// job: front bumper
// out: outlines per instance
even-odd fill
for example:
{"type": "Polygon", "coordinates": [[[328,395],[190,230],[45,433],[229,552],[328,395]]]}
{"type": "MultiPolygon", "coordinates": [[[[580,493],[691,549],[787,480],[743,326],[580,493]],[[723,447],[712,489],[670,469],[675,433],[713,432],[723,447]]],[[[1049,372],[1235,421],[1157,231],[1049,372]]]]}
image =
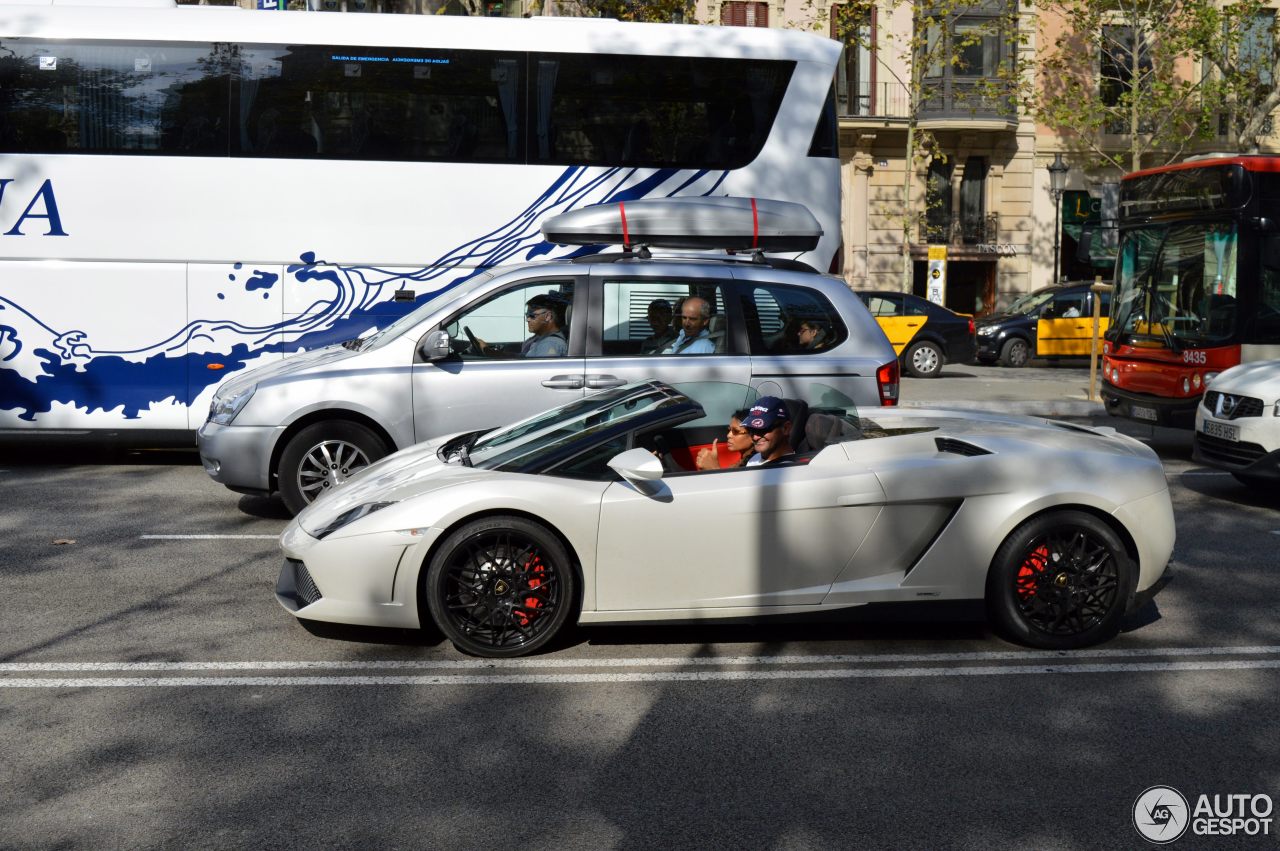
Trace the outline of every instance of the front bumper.
{"type": "Polygon", "coordinates": [[[273,447],[284,429],[280,426],[222,426],[207,422],[197,432],[197,444],[202,464],[212,479],[238,492],[266,494],[270,492],[270,460],[273,447]]]}
{"type": "Polygon", "coordinates": [[[1233,426],[1238,430],[1238,441],[1203,434],[1204,416],[1202,411],[1196,418],[1196,433],[1192,445],[1192,458],[1199,463],[1263,481],[1280,482],[1280,449],[1267,450],[1266,444],[1275,445],[1280,423],[1266,417],[1254,417],[1242,418],[1221,424],[1233,426]]]}
{"type": "Polygon", "coordinates": [[[294,520],[280,537],[284,559],[274,592],[281,606],[299,619],[364,626],[417,629],[421,624],[418,608],[418,579],[426,553],[440,533],[438,529],[417,530],[415,535],[391,531],[344,537],[334,536],[319,540],[306,533],[294,520]]]}
{"type": "Polygon", "coordinates": [[[975,348],[975,357],[980,360],[996,360],[999,356],[1004,340],[996,335],[985,335],[976,337],[975,348]]]}
{"type": "Polygon", "coordinates": [[[1193,427],[1200,397],[1174,399],[1129,391],[1118,388],[1104,380],[1100,391],[1106,412],[1111,415],[1156,425],[1188,429],[1193,427]]]}

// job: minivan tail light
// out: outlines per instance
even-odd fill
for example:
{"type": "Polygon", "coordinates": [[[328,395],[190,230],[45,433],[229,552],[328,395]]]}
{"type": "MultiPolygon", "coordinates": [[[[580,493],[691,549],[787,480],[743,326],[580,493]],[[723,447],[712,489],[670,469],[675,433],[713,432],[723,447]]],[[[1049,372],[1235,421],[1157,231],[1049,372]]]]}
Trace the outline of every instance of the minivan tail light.
{"type": "Polygon", "coordinates": [[[894,360],[878,368],[876,375],[880,396],[881,406],[894,406],[898,404],[900,380],[900,372],[898,360],[894,360]]]}
{"type": "Polygon", "coordinates": [[[976,328],[975,323],[973,318],[970,318],[968,322],[968,332],[970,336],[976,336],[976,328]]]}

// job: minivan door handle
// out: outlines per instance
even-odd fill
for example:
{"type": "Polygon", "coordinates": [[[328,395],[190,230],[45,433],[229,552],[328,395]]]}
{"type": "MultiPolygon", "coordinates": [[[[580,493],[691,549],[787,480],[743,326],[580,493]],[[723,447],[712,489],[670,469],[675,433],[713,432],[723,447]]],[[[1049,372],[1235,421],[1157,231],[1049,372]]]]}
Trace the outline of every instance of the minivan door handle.
{"type": "Polygon", "coordinates": [[[595,374],[586,376],[586,386],[591,389],[606,389],[618,387],[627,383],[625,380],[609,374],[595,374]]]}
{"type": "Polygon", "coordinates": [[[579,375],[556,375],[548,379],[541,382],[542,386],[553,389],[581,389],[583,386],[583,378],[579,375]]]}

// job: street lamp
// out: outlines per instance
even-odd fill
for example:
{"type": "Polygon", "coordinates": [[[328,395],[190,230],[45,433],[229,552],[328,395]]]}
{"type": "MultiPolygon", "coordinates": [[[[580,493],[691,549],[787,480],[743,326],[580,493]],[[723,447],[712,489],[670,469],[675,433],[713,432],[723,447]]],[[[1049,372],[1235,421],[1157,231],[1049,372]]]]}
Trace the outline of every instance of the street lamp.
{"type": "Polygon", "coordinates": [[[1057,152],[1053,161],[1047,166],[1050,176],[1050,192],[1054,204],[1055,214],[1053,261],[1053,275],[1052,282],[1057,283],[1059,279],[1060,253],[1060,233],[1061,199],[1066,185],[1067,177],[1070,167],[1063,161],[1061,153],[1057,152]]]}

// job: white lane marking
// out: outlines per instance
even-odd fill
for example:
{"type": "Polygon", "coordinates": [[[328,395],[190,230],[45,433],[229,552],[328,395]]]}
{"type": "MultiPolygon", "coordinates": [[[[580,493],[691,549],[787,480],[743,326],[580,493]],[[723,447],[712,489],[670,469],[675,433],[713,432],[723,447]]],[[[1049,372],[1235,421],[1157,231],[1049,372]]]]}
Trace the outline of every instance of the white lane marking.
{"type": "Polygon", "coordinates": [[[386,686],[391,685],[434,686],[537,684],[601,684],[669,682],[710,682],[768,680],[816,680],[953,677],[1102,673],[1219,671],[1280,669],[1280,659],[1249,661],[1223,660],[1193,662],[1157,662],[1147,663],[925,668],[867,668],[757,671],[752,670],[585,673],[565,674],[515,674],[484,676],[361,676],[241,677],[31,678],[0,680],[0,688],[90,688],[244,686],[255,687],[294,686],[386,686]]]}
{"type": "Polygon", "coordinates": [[[138,537],[144,540],[209,540],[232,539],[252,539],[275,540],[279,538],[279,534],[147,534],[143,534],[138,537]]]}
{"type": "Polygon", "coordinates": [[[964,653],[801,655],[693,657],[557,658],[479,660],[285,661],[193,662],[165,661],[143,662],[22,662],[0,663],[0,673],[58,672],[237,671],[277,670],[480,670],[500,668],[518,669],[660,667],[734,665],[819,665],[888,663],[943,663],[1048,660],[1067,662],[1078,659],[1124,659],[1165,656],[1193,657],[1235,655],[1280,655],[1280,646],[1214,646],[1216,647],[1103,649],[1071,651],[981,651],[964,653]]]}

